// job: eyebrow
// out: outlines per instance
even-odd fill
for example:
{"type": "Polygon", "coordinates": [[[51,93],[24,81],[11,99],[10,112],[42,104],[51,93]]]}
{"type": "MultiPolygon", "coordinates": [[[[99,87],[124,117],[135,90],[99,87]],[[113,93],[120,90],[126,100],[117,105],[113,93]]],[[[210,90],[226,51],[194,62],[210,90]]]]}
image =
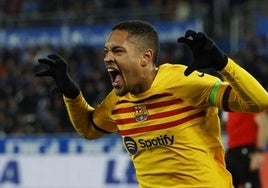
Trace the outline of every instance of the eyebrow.
{"type": "MultiPolygon", "coordinates": [[[[123,46],[117,45],[111,45],[110,49],[111,48],[116,48],[121,47],[123,46]]],[[[106,48],[110,48],[108,46],[104,46],[106,48]]]]}
{"type": "Polygon", "coordinates": [[[125,47],[121,46],[115,45],[117,46],[113,46],[109,48],[110,47],[104,46],[104,49],[108,49],[106,50],[119,48],[123,48],[125,47]]]}

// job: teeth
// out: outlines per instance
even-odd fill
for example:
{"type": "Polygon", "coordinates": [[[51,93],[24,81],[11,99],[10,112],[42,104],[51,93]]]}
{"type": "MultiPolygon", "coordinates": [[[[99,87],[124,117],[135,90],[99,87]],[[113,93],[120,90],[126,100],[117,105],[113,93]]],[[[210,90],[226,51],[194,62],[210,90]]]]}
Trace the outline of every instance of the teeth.
{"type": "Polygon", "coordinates": [[[109,72],[115,71],[115,69],[109,68],[106,70],[109,72]]]}

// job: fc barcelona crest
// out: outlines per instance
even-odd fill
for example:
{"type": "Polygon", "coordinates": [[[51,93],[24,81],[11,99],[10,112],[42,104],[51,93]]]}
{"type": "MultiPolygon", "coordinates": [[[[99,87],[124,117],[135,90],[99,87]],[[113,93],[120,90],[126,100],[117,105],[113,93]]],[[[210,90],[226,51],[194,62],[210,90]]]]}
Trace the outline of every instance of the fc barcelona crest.
{"type": "Polygon", "coordinates": [[[140,123],[146,121],[148,117],[149,112],[147,111],[146,106],[147,105],[140,104],[142,105],[138,105],[134,106],[134,114],[136,121],[140,123]]]}

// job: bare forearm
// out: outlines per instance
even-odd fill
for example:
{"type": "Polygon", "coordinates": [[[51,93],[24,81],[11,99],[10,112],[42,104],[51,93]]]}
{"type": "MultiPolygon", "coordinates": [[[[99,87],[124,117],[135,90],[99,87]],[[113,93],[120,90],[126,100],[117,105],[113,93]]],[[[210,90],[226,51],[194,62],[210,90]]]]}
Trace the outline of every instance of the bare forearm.
{"type": "Polygon", "coordinates": [[[268,131],[268,118],[266,112],[264,112],[256,114],[255,119],[256,124],[257,122],[258,127],[257,140],[256,147],[257,147],[261,149],[265,149],[266,143],[267,143],[268,131]]]}

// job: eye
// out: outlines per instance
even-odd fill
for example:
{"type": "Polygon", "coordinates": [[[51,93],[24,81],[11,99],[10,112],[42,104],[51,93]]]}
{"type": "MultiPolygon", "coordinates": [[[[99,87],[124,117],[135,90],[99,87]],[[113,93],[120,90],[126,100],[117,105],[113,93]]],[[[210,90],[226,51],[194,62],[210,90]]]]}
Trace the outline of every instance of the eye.
{"type": "Polygon", "coordinates": [[[118,54],[123,53],[123,50],[121,49],[115,49],[114,48],[113,53],[118,54]]]}
{"type": "Polygon", "coordinates": [[[105,48],[104,51],[104,55],[106,55],[110,52],[108,51],[112,52],[112,54],[116,55],[120,55],[124,53],[126,51],[122,48],[118,47],[115,47],[111,49],[106,48],[108,49],[105,48]]]}
{"type": "Polygon", "coordinates": [[[104,49],[104,54],[106,55],[107,54],[109,50],[108,49],[104,49]]]}

